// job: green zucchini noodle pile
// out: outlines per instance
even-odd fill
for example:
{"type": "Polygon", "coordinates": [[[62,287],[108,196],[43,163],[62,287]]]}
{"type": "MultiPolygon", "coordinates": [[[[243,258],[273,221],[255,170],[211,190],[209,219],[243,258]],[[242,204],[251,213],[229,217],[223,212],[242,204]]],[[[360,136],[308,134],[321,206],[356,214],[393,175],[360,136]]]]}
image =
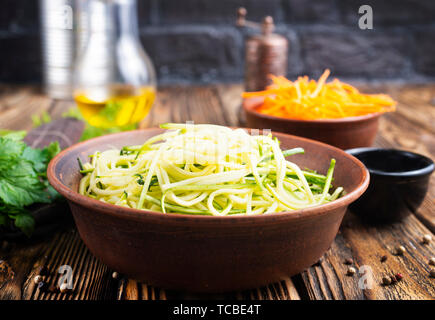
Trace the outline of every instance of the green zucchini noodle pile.
{"type": "Polygon", "coordinates": [[[301,147],[285,151],[281,151],[279,141],[271,135],[252,135],[243,129],[231,129],[223,126],[199,124],[165,124],[160,127],[169,130],[148,140],[142,145],[126,146],[119,150],[109,150],[91,155],[89,163],[79,162],[83,176],[79,186],[79,193],[108,203],[132,208],[170,213],[223,216],[236,214],[251,215],[268,214],[276,212],[296,210],[319,205],[337,199],[344,189],[340,187],[333,189],[331,185],[335,163],[333,158],[326,175],[300,169],[297,165],[284,158],[304,151],[301,147]]]}

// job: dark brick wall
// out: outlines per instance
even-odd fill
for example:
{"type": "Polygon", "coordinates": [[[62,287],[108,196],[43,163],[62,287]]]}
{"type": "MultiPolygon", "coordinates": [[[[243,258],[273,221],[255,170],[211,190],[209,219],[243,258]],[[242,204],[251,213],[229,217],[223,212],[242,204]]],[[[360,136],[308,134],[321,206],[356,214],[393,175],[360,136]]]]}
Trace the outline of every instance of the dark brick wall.
{"type": "MultiPolygon", "coordinates": [[[[243,6],[247,7],[249,19],[258,20],[265,15],[272,15],[277,23],[277,31],[290,39],[288,75],[292,77],[302,73],[317,76],[328,66],[335,76],[356,79],[375,80],[396,79],[408,81],[435,80],[435,0],[237,0],[138,0],[138,10],[142,43],[156,65],[160,83],[207,83],[221,81],[241,81],[243,77],[243,40],[251,31],[237,29],[234,25],[236,7],[243,6]],[[374,13],[374,30],[360,30],[358,26],[358,8],[365,3],[371,5],[374,13]]],[[[0,12],[0,81],[21,82],[39,82],[41,77],[40,30],[38,12],[38,0],[2,0],[0,12]]]]}

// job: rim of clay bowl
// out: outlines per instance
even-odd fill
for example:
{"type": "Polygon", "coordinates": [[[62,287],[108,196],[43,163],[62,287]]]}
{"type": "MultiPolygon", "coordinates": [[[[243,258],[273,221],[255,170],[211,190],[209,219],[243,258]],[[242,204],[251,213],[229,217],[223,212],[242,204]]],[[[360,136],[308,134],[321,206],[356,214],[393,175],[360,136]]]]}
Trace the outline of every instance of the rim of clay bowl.
{"type": "Polygon", "coordinates": [[[275,116],[261,113],[255,110],[259,105],[263,103],[264,99],[262,98],[243,98],[242,106],[246,113],[250,113],[260,118],[265,118],[271,120],[280,121],[297,122],[309,124],[313,123],[314,124],[325,124],[350,123],[363,121],[375,118],[380,117],[383,113],[378,112],[360,116],[349,117],[333,119],[325,119],[309,120],[288,118],[275,116]],[[247,106],[246,101],[253,101],[251,106],[247,106]]]}

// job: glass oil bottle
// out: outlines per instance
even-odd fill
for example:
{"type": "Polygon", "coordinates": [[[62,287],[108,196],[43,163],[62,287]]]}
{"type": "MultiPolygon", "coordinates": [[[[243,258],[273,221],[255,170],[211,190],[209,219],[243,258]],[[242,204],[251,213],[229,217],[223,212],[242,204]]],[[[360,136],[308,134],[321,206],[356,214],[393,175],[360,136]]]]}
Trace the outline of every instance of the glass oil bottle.
{"type": "Polygon", "coordinates": [[[136,0],[88,0],[86,9],[88,36],[85,47],[77,62],[74,77],[74,98],[83,117],[92,126],[104,129],[115,128],[129,128],[134,126],[146,117],[150,110],[155,99],[156,79],[154,68],[150,59],[142,47],[139,39],[136,9],[136,0]]]}

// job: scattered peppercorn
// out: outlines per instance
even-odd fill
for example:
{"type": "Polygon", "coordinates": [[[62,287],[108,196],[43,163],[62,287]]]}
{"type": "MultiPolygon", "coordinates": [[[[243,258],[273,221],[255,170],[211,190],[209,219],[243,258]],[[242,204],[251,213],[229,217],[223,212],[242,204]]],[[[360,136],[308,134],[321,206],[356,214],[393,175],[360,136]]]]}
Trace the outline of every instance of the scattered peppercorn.
{"type": "Polygon", "coordinates": [[[36,275],[34,278],[34,282],[35,284],[39,284],[42,280],[42,276],[40,275],[36,275]]]}
{"type": "Polygon", "coordinates": [[[383,255],[380,259],[381,262],[385,262],[386,261],[388,257],[385,255],[383,255]]]}
{"type": "Polygon", "coordinates": [[[435,266],[435,257],[431,257],[429,260],[429,265],[435,266]]]}
{"type": "Polygon", "coordinates": [[[423,237],[422,242],[425,244],[429,244],[431,242],[432,238],[433,237],[429,234],[425,234],[423,237]]]}
{"type": "Polygon", "coordinates": [[[396,254],[399,255],[403,255],[406,251],[406,250],[404,246],[400,246],[396,248],[396,254]]]}
{"type": "Polygon", "coordinates": [[[356,269],[352,267],[349,267],[347,271],[347,275],[352,276],[356,273],[356,269]]]}
{"type": "Polygon", "coordinates": [[[38,289],[42,292],[46,292],[48,288],[48,284],[44,281],[40,281],[38,284],[38,289]]]}
{"type": "Polygon", "coordinates": [[[433,278],[435,278],[435,270],[433,267],[430,271],[430,276],[433,278]]]}
{"type": "Polygon", "coordinates": [[[112,275],[113,280],[114,279],[118,279],[119,277],[119,276],[118,272],[113,272],[112,275]]]}
{"type": "Polygon", "coordinates": [[[347,265],[352,265],[353,264],[353,260],[349,258],[345,259],[344,263],[347,265]]]}
{"type": "Polygon", "coordinates": [[[60,286],[60,292],[62,293],[66,293],[70,291],[70,288],[69,288],[67,283],[62,283],[60,286]]]}
{"type": "Polygon", "coordinates": [[[397,273],[396,272],[395,277],[397,281],[401,281],[403,279],[403,275],[401,273],[397,273]]]}
{"type": "Polygon", "coordinates": [[[382,283],[385,285],[390,285],[392,282],[391,278],[386,276],[382,278],[382,283]]]}

